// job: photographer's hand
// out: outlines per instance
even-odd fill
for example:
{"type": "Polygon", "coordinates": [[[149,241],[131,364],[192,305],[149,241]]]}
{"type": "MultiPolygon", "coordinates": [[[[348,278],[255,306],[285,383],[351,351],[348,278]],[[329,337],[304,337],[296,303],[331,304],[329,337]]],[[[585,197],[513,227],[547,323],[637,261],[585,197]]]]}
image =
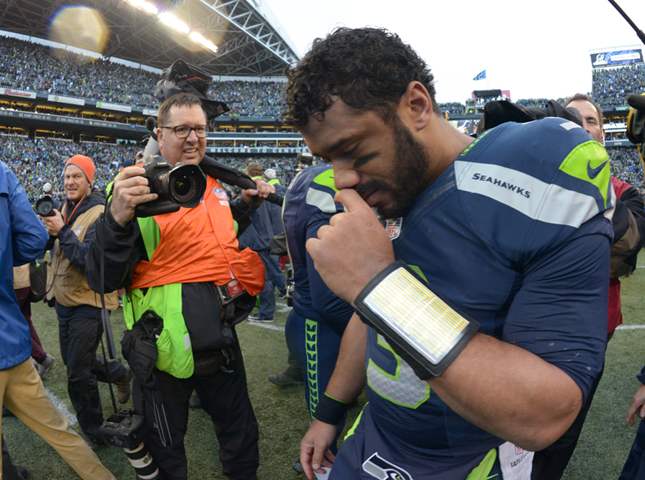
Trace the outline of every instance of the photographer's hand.
{"type": "Polygon", "coordinates": [[[142,176],[146,171],[140,167],[126,167],[117,177],[114,183],[113,194],[110,206],[110,211],[115,221],[124,228],[134,218],[136,206],[140,204],[149,202],[157,199],[158,195],[150,192],[147,179],[142,176]]]}
{"type": "Polygon", "coordinates": [[[244,202],[250,206],[252,197],[257,196],[258,198],[258,202],[257,206],[259,206],[270,194],[275,192],[275,187],[269,184],[258,178],[255,178],[254,181],[256,183],[257,189],[247,189],[242,191],[242,195],[244,202]]]}
{"type": "Polygon", "coordinates": [[[45,217],[39,217],[42,221],[46,229],[50,236],[57,236],[60,230],[64,225],[62,217],[59,211],[55,209],[52,211],[53,215],[45,217]]]}

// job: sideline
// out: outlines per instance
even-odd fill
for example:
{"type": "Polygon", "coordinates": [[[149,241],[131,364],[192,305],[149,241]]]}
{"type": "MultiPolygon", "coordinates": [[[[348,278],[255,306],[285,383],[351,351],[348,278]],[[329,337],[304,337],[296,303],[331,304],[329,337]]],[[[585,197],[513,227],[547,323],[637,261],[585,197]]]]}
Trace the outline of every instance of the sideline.
{"type": "Polygon", "coordinates": [[[270,324],[272,323],[265,323],[253,321],[248,321],[247,319],[247,324],[253,326],[279,331],[284,332],[285,328],[281,326],[270,324]]]}
{"type": "Polygon", "coordinates": [[[69,426],[75,426],[78,422],[76,416],[72,413],[70,411],[64,403],[64,402],[59,399],[54,393],[47,388],[45,388],[46,392],[52,401],[54,405],[67,419],[69,423],[69,426]]]}

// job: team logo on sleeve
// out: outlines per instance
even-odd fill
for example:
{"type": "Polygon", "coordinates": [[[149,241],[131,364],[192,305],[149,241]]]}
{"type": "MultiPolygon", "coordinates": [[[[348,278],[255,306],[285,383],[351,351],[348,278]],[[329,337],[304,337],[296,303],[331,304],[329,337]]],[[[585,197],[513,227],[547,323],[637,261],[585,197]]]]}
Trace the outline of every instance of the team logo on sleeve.
{"type": "Polygon", "coordinates": [[[414,480],[412,476],[405,470],[385,460],[378,455],[378,453],[374,453],[368,460],[364,462],[362,467],[365,472],[380,480],[414,480]]]}
{"type": "Polygon", "coordinates": [[[403,218],[401,217],[397,219],[390,219],[386,220],[386,225],[385,227],[391,241],[399,237],[401,231],[403,218]]]}
{"type": "Polygon", "coordinates": [[[228,198],[227,194],[223,189],[219,188],[215,187],[217,188],[213,188],[213,191],[216,197],[223,200],[227,200],[228,198]]]}
{"type": "Polygon", "coordinates": [[[77,226],[73,231],[77,237],[81,234],[82,230],[82,226],[77,226]]]}

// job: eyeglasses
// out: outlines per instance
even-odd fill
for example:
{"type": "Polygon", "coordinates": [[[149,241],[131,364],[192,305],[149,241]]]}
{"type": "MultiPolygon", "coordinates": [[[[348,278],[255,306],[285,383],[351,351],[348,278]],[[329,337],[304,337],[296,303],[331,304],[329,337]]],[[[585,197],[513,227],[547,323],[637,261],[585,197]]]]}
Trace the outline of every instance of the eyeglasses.
{"type": "Polygon", "coordinates": [[[198,125],[192,128],[186,125],[179,125],[174,127],[170,126],[160,126],[160,128],[171,129],[177,137],[181,139],[189,137],[191,131],[194,131],[198,138],[205,138],[210,130],[207,125],[198,125]]]}

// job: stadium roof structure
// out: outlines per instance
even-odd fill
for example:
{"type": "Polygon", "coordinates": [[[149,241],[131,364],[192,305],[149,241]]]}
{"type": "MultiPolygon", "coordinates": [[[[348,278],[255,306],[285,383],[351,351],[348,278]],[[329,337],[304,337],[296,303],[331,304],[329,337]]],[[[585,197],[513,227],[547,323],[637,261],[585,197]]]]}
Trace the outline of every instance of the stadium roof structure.
{"type": "MultiPolygon", "coordinates": [[[[52,20],[67,7],[83,6],[101,13],[109,32],[109,38],[102,53],[106,57],[115,57],[156,68],[163,69],[180,58],[203,69],[214,76],[274,76],[283,74],[285,66],[298,61],[298,53],[283,28],[263,0],[149,0],[162,11],[172,12],[193,30],[200,32],[217,46],[217,54],[207,49],[193,50],[196,44],[185,35],[174,31],[160,21],[158,17],[135,7],[127,0],[4,0],[0,15],[0,29],[19,34],[49,40],[52,20]]],[[[72,46],[87,49],[82,39],[72,46]]]]}

